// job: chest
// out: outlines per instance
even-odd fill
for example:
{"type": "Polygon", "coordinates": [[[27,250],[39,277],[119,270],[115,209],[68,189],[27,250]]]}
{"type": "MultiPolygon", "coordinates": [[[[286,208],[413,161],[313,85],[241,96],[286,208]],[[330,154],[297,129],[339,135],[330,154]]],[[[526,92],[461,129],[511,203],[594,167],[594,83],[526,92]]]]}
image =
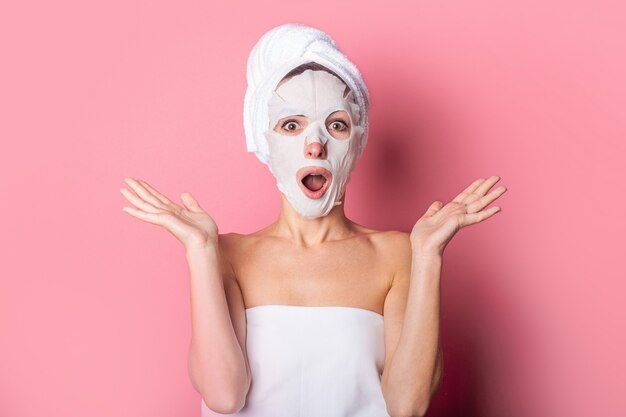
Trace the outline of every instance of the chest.
{"type": "Polygon", "coordinates": [[[233,258],[233,264],[242,293],[246,307],[270,304],[303,305],[318,306],[329,305],[352,306],[382,312],[384,301],[393,277],[393,269],[390,262],[385,262],[385,257],[381,250],[375,246],[361,241],[334,243],[315,249],[305,249],[279,244],[262,244],[251,247],[233,258]]]}

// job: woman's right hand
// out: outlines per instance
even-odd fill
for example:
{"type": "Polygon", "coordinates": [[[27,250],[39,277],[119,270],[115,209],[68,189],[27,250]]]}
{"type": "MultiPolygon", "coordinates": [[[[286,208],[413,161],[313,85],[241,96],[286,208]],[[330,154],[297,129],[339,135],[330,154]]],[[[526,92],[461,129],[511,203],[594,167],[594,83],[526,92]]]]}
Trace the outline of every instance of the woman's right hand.
{"type": "Polygon", "coordinates": [[[186,249],[205,246],[209,244],[216,244],[218,237],[218,227],[214,221],[200,206],[193,196],[189,193],[180,194],[184,207],[175,204],[144,181],[126,177],[125,181],[136,193],[135,195],[125,188],[120,189],[121,193],[137,207],[124,207],[122,210],[144,221],[162,226],[182,242],[186,249]]]}

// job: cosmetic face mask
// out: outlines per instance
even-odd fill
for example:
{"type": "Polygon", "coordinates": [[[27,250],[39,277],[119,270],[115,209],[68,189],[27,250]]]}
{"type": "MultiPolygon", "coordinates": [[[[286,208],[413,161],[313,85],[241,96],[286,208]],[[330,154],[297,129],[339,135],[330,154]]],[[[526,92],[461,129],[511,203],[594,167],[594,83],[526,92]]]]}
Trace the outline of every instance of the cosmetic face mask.
{"type": "Polygon", "coordinates": [[[275,89],[269,102],[269,112],[270,126],[264,133],[269,145],[269,168],[276,180],[278,188],[294,209],[304,217],[310,219],[326,216],[334,206],[342,204],[345,189],[358,158],[358,149],[364,129],[359,123],[359,108],[353,97],[352,90],[343,98],[346,86],[339,78],[325,71],[308,70],[291,78],[275,89]],[[335,122],[328,116],[339,110],[346,111],[350,119],[350,135],[345,138],[333,137],[327,128],[335,122]],[[308,122],[299,134],[287,134],[273,130],[280,119],[295,115],[308,117],[308,122]],[[319,155],[307,155],[307,145],[317,141],[325,150],[319,155]]]}

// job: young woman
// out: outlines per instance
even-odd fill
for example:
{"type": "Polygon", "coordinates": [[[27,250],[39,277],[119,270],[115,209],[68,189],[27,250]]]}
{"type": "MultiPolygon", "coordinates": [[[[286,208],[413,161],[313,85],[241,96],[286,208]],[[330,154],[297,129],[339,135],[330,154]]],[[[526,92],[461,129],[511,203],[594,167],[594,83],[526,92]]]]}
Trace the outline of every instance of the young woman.
{"type": "Polygon", "coordinates": [[[345,187],[364,147],[367,130],[368,93],[357,70],[327,58],[339,50],[325,33],[303,25],[287,24],[269,31],[256,45],[249,61],[246,131],[249,148],[271,169],[283,200],[277,221],[250,235],[234,233],[219,234],[217,225],[190,193],[182,193],[183,207],[173,202],[143,180],[125,179],[133,193],[123,187],[122,194],[135,206],[122,209],[139,219],[164,227],[184,244],[191,274],[192,338],[189,353],[189,370],[192,383],[202,397],[202,416],[229,414],[258,417],[333,416],[375,417],[423,416],[442,381],[443,365],[439,332],[440,276],[444,248],[459,229],[492,217],[500,208],[487,206],[507,190],[502,186],[490,191],[500,177],[476,180],[449,203],[434,202],[409,232],[373,230],[349,220],[344,213],[345,187]],[[287,46],[297,60],[280,55],[280,65],[262,80],[270,80],[267,96],[249,89],[255,81],[251,66],[260,64],[254,52],[283,50],[287,46]],[[263,114],[260,127],[251,122],[252,109],[263,114]],[[326,41],[327,50],[315,45],[315,39],[326,41]],[[265,107],[254,109],[255,101],[265,107]]]}

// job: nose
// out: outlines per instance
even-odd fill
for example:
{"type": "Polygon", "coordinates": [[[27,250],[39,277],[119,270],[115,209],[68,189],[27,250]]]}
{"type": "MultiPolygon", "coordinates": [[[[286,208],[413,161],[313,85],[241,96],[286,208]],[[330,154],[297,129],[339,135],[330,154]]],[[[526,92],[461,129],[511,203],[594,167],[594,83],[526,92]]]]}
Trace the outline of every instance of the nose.
{"type": "Polygon", "coordinates": [[[307,144],[305,141],[305,149],[304,147],[305,158],[310,159],[326,159],[326,150],[325,146],[321,144],[319,140],[314,140],[307,144]]]}

